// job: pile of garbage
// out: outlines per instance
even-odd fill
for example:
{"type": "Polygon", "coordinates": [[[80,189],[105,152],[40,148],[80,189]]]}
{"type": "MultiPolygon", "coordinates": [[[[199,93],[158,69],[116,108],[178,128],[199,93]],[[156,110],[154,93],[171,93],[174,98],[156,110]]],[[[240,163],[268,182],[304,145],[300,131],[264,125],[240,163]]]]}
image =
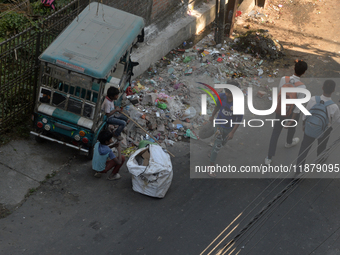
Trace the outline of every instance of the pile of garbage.
{"type": "Polygon", "coordinates": [[[125,149],[123,152],[124,155],[128,156],[135,152],[138,148],[144,147],[146,143],[155,143],[159,142],[163,148],[173,145],[176,141],[180,141],[190,137],[188,134],[195,132],[189,130],[192,128],[197,128],[196,124],[190,122],[194,119],[199,122],[200,117],[195,108],[189,105],[187,101],[188,90],[184,84],[180,83],[174,84],[171,88],[178,93],[170,95],[169,90],[165,91],[158,83],[164,81],[158,77],[153,77],[153,79],[144,79],[140,81],[132,81],[132,91],[131,95],[124,95],[122,105],[124,113],[130,116],[133,121],[130,121],[125,128],[123,133],[121,134],[123,138],[122,145],[125,149]],[[150,135],[145,132],[146,130],[150,135]]]}
{"type": "MultiPolygon", "coordinates": [[[[199,87],[203,87],[199,82],[207,83],[212,86],[219,83],[226,83],[228,79],[233,78],[238,80],[245,95],[248,87],[253,87],[255,93],[260,92],[259,100],[270,100],[271,89],[269,83],[273,82],[273,78],[278,74],[278,70],[261,58],[264,54],[252,54],[251,49],[248,54],[235,50],[241,48],[232,40],[226,41],[222,44],[216,45],[213,39],[213,32],[195,45],[185,42],[155,63],[142,75],[138,77],[131,83],[131,87],[124,96],[122,103],[125,112],[143,128],[131,121],[126,127],[123,134],[125,147],[124,155],[129,155],[137,150],[141,141],[146,141],[152,143],[159,142],[163,147],[172,146],[175,142],[192,139],[200,139],[198,135],[200,127],[207,122],[215,106],[214,100],[207,96],[207,115],[201,115],[201,94],[205,93],[199,87]],[[151,137],[144,130],[148,131],[151,137]]],[[[260,37],[256,34],[249,34],[247,38],[254,36],[260,37]]],[[[269,45],[269,35],[266,47],[274,47],[269,45]]],[[[275,44],[277,49],[281,49],[275,44]]]]}
{"type": "Polygon", "coordinates": [[[137,147],[141,141],[146,140],[155,143],[154,139],[161,142],[166,146],[171,145],[176,141],[181,140],[185,137],[187,129],[192,126],[190,122],[192,118],[196,117],[197,113],[194,107],[186,107],[178,96],[171,96],[153,89],[149,93],[146,91],[151,89],[145,89],[135,94],[131,98],[127,98],[123,103],[124,109],[135,122],[131,121],[129,122],[124,131],[129,141],[134,143],[137,147]],[[151,137],[143,130],[147,130],[153,137],[151,137]],[[132,98],[131,102],[126,101],[132,98]]]}
{"type": "Polygon", "coordinates": [[[256,57],[259,56],[266,59],[271,60],[281,58],[285,55],[284,53],[284,49],[281,43],[270,35],[267,30],[259,30],[255,31],[250,31],[236,38],[235,38],[233,46],[236,50],[251,54],[256,57]]]}

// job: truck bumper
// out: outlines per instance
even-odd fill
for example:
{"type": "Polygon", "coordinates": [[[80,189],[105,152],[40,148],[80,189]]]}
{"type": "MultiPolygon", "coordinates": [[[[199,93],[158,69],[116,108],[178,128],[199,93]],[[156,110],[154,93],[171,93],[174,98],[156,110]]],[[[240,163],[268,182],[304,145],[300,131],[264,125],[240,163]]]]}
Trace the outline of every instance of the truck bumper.
{"type": "Polygon", "coordinates": [[[75,145],[60,141],[56,139],[51,138],[41,134],[31,131],[29,132],[34,135],[50,141],[57,142],[57,143],[65,145],[78,150],[88,153],[89,151],[90,150],[86,149],[76,146],[75,145]]]}

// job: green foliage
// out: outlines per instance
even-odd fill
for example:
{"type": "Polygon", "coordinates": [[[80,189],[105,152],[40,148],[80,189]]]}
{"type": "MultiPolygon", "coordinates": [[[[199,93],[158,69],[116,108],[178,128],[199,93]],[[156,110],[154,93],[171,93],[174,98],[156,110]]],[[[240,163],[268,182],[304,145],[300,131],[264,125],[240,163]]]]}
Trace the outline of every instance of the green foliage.
{"type": "MultiPolygon", "coordinates": [[[[28,70],[35,62],[36,57],[37,41],[35,37],[39,35],[38,31],[43,32],[44,39],[40,43],[39,47],[41,51],[48,46],[58,34],[59,28],[54,29],[53,24],[47,23],[52,27],[42,26],[43,19],[55,12],[50,8],[43,5],[40,0],[31,3],[32,15],[13,12],[15,11],[4,11],[0,16],[0,42],[1,42],[28,28],[33,26],[33,29],[28,30],[23,36],[19,36],[10,42],[12,47],[15,42],[15,50],[8,51],[8,46],[2,48],[1,57],[2,55],[0,82],[1,86],[0,93],[0,145],[8,142],[13,139],[28,137],[31,126],[31,108],[33,107],[34,89],[33,84],[35,72],[28,70]],[[27,71],[29,71],[30,77],[22,75],[27,71]],[[20,77],[19,84],[13,81],[20,77]]],[[[72,11],[76,8],[76,4],[64,10],[58,15],[61,19],[65,17],[73,17],[72,11]]],[[[56,10],[60,9],[72,0],[58,0],[56,3],[56,10]]],[[[1,1],[8,3],[7,0],[0,0],[1,1]]]]}
{"type": "Polygon", "coordinates": [[[0,37],[6,38],[11,36],[21,31],[26,27],[29,22],[28,18],[23,14],[10,11],[4,15],[0,20],[0,37]]]}
{"type": "Polygon", "coordinates": [[[32,188],[30,189],[29,189],[25,196],[25,198],[27,198],[31,195],[35,193],[37,190],[37,188],[32,188]]]}
{"type": "MultiPolygon", "coordinates": [[[[40,0],[37,1],[32,3],[31,2],[31,7],[33,14],[33,15],[46,16],[51,15],[54,11],[52,8],[44,6],[41,2],[40,0]]],[[[55,2],[54,3],[56,10],[58,10],[65,6],[67,4],[71,2],[70,0],[59,0],[55,2]]]]}
{"type": "Polygon", "coordinates": [[[48,179],[52,178],[56,175],[56,171],[52,171],[52,173],[51,174],[47,174],[45,178],[48,179]]]}
{"type": "MultiPolygon", "coordinates": [[[[10,37],[22,31],[27,28],[32,26],[36,28],[36,29],[40,29],[39,23],[39,19],[44,18],[52,14],[55,11],[51,8],[43,5],[40,0],[30,3],[32,15],[20,13],[14,11],[10,11],[6,12],[0,19],[0,42],[1,42],[10,37]]],[[[60,0],[55,3],[56,10],[60,9],[67,4],[71,2],[70,0],[60,0]]]]}
{"type": "Polygon", "coordinates": [[[33,15],[46,16],[52,14],[52,8],[47,7],[43,5],[40,1],[35,1],[37,2],[31,3],[31,8],[33,15]]]}
{"type": "Polygon", "coordinates": [[[72,1],[70,0],[59,0],[55,2],[56,9],[58,10],[65,6],[66,5],[72,1]]]}

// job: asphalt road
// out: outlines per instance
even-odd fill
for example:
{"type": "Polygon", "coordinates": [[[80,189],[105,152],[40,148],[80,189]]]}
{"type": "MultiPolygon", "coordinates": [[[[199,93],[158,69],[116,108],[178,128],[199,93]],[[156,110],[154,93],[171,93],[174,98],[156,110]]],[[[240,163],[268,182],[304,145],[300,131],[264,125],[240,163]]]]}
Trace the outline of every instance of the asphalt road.
{"type": "MultiPolygon", "coordinates": [[[[252,220],[284,187],[290,183],[290,179],[249,179],[211,178],[197,179],[190,178],[190,157],[200,163],[209,162],[207,155],[210,149],[207,145],[207,141],[197,141],[177,143],[169,150],[177,156],[172,159],[174,175],[172,184],[165,198],[157,199],[145,196],[134,192],[131,187],[131,179],[124,166],[122,170],[123,179],[111,182],[103,179],[97,179],[92,176],[91,164],[84,156],[73,150],[51,143],[38,146],[32,138],[27,141],[16,141],[12,150],[1,148],[0,169],[5,174],[9,168],[12,174],[25,173],[25,168],[34,169],[38,175],[43,169],[46,173],[57,169],[57,174],[49,179],[28,197],[12,214],[0,220],[0,254],[166,254],[202,254],[214,253],[226,244],[252,220]],[[219,235],[239,214],[240,216],[226,231],[219,235]],[[226,235],[238,224],[237,228],[228,236],[226,235]],[[190,154],[193,149],[199,153],[190,154]]],[[[234,254],[241,248],[240,254],[262,255],[267,254],[325,254],[330,255],[339,254],[339,192],[339,179],[311,179],[302,181],[269,207],[264,216],[259,220],[238,240],[234,254]]],[[[267,151],[271,129],[269,126],[259,129],[240,128],[236,136],[220,152],[219,162],[227,161],[236,165],[247,164],[258,165],[262,163],[267,151]]],[[[290,163],[297,155],[299,146],[287,150],[283,147],[285,135],[281,134],[274,165],[290,163]]],[[[310,72],[308,83],[312,95],[319,94],[321,90],[320,83],[315,78],[315,72],[310,72]]],[[[328,159],[327,164],[338,164],[339,149],[336,149],[328,159]]],[[[338,128],[332,135],[329,145],[340,136],[338,128]]],[[[27,178],[36,184],[44,178],[31,176],[27,178]]],[[[330,62],[327,66],[338,70],[338,63],[330,62]]],[[[298,127],[297,136],[302,137],[301,127],[298,127]]],[[[339,93],[334,94],[334,100],[339,101],[339,93]]],[[[291,70],[284,70],[285,74],[289,74],[291,70]]],[[[20,179],[19,184],[24,183],[25,179],[20,179]]],[[[317,56],[309,56],[311,61],[317,56]]],[[[316,155],[311,152],[311,160],[316,155]]]]}
{"type": "Polygon", "coordinates": [[[25,201],[19,209],[6,218],[1,220],[1,254],[132,254],[136,253],[145,254],[199,254],[225,226],[268,184],[270,180],[237,180],[189,179],[188,153],[189,143],[183,143],[172,149],[176,157],[173,161],[174,180],[169,191],[164,199],[151,198],[132,191],[129,174],[123,171],[123,179],[112,182],[103,179],[97,179],[92,176],[89,162],[84,162],[84,157],[78,155],[71,159],[68,163],[57,175],[50,179],[25,201]]]}
{"type": "MultiPolygon", "coordinates": [[[[190,143],[181,142],[170,149],[177,156],[172,159],[174,175],[172,184],[165,198],[161,199],[152,198],[134,192],[131,187],[131,179],[124,166],[122,170],[123,179],[115,181],[108,181],[104,178],[96,179],[92,175],[90,162],[73,150],[65,150],[74,154],[64,159],[63,166],[54,177],[50,178],[23,202],[22,206],[7,217],[0,220],[0,254],[7,254],[200,254],[242,211],[243,213],[230,228],[221,235],[204,254],[216,247],[215,251],[219,249],[240,231],[263,207],[270,200],[288,184],[290,180],[277,180],[268,188],[274,179],[190,179],[189,160],[190,143]],[[241,223],[228,237],[227,234],[237,223],[241,223]],[[225,237],[223,241],[217,245],[225,237]]],[[[244,246],[242,254],[280,254],[309,254],[305,251],[311,251],[334,231],[339,222],[338,214],[339,204],[337,200],[339,180],[326,179],[324,180],[305,180],[299,184],[287,198],[273,205],[269,215],[262,219],[238,244],[238,248],[244,246]]],[[[51,143],[43,144],[45,150],[50,148],[63,150],[64,147],[51,143]]],[[[221,155],[237,155],[239,150],[229,150],[226,146],[221,155]]],[[[337,233],[328,240],[333,242],[332,249],[337,252],[338,243],[334,241],[337,233]]],[[[316,254],[331,254],[329,245],[320,247],[329,252],[316,254]]],[[[195,141],[190,146],[195,146],[205,142],[195,141]]],[[[208,159],[202,150],[202,157],[208,159]]],[[[32,140],[25,142],[36,143],[32,140]]],[[[291,148],[296,152],[298,148],[291,148]]],[[[266,146],[264,141],[262,149],[266,146]]],[[[285,149],[279,148],[279,152],[285,149]]]]}

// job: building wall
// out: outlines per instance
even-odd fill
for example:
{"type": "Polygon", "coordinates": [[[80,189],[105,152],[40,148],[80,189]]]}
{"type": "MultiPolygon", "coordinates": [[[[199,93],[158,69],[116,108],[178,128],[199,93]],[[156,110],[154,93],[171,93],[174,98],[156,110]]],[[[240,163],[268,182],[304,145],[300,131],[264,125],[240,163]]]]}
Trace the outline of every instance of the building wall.
{"type": "Polygon", "coordinates": [[[152,10],[151,17],[151,21],[153,21],[158,18],[164,18],[167,13],[169,13],[173,12],[178,8],[180,7],[182,2],[179,0],[153,0],[152,10]]]}
{"type": "Polygon", "coordinates": [[[143,17],[146,21],[146,25],[149,25],[153,23],[158,23],[159,21],[163,21],[167,19],[171,15],[177,11],[181,9],[187,9],[188,5],[189,4],[193,6],[203,2],[205,0],[108,0],[108,2],[103,1],[103,3],[118,9],[143,17]]]}
{"type": "Polygon", "coordinates": [[[147,23],[147,26],[150,22],[150,16],[151,18],[153,0],[108,0],[108,4],[107,2],[106,4],[113,7],[133,14],[139,16],[143,17],[147,23]]]}

